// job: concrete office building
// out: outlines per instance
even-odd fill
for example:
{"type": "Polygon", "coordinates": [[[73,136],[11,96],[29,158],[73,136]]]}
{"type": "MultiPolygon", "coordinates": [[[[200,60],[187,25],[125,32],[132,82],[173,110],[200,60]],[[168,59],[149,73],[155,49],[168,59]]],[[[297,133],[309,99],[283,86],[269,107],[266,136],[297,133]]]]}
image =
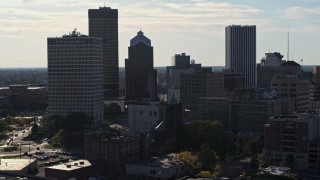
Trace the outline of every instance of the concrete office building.
{"type": "Polygon", "coordinates": [[[261,88],[271,88],[271,81],[274,76],[279,73],[279,72],[281,65],[282,64],[286,62],[283,60],[282,59],[283,57],[284,56],[277,52],[273,52],[275,53],[265,53],[265,57],[264,57],[261,59],[259,64],[257,64],[257,86],[261,88]]]}
{"type": "Polygon", "coordinates": [[[186,53],[182,53],[180,54],[175,54],[172,58],[171,60],[172,62],[171,66],[167,66],[167,73],[166,77],[167,81],[167,89],[176,88],[180,88],[180,78],[181,74],[185,74],[197,72],[206,71],[212,71],[211,68],[205,68],[200,64],[196,64],[194,59],[190,61],[190,56],[185,54],[186,53]]]}
{"type": "Polygon", "coordinates": [[[181,74],[180,81],[180,102],[183,104],[184,108],[191,109],[197,109],[198,107],[198,99],[201,97],[223,97],[224,95],[224,74],[222,73],[206,72],[194,72],[196,73],[188,74],[181,74]]]}
{"type": "Polygon", "coordinates": [[[320,135],[319,130],[320,126],[319,119],[319,112],[313,112],[315,111],[309,113],[307,112],[289,116],[275,116],[270,118],[270,123],[265,125],[265,129],[264,154],[266,157],[271,158],[274,164],[280,163],[290,156],[294,158],[294,169],[318,169],[320,156],[319,155],[319,141],[320,135]]]}
{"type": "Polygon", "coordinates": [[[128,59],[125,60],[125,65],[126,87],[126,100],[136,100],[143,99],[147,98],[153,101],[158,100],[157,91],[157,72],[153,66],[153,48],[151,45],[151,41],[144,35],[142,31],[139,31],[135,37],[130,40],[130,46],[128,49],[128,59]]]}
{"type": "Polygon", "coordinates": [[[102,38],[103,44],[103,77],[104,99],[113,98],[119,96],[119,67],[118,63],[119,59],[118,50],[118,9],[112,9],[109,7],[99,7],[99,9],[88,9],[89,23],[89,37],[95,37],[102,38]]]}
{"type": "Polygon", "coordinates": [[[95,125],[99,123],[103,120],[103,90],[102,83],[103,79],[102,58],[102,39],[98,38],[88,37],[77,32],[74,31],[68,35],[65,35],[61,37],[52,38],[48,38],[47,42],[48,54],[48,114],[64,116],[64,117],[73,113],[82,112],[91,117],[91,125],[95,125]]]}
{"type": "Polygon", "coordinates": [[[41,87],[34,85],[11,85],[7,87],[0,87],[0,96],[6,96],[8,99],[8,103],[16,110],[44,110],[47,106],[48,102],[47,101],[47,90],[45,87],[41,87]]]}
{"type": "Polygon", "coordinates": [[[313,110],[320,109],[320,66],[314,66],[312,72],[313,77],[312,78],[309,87],[309,109],[313,110]]]}
{"type": "Polygon", "coordinates": [[[244,89],[235,89],[233,93],[228,97],[205,97],[199,98],[198,111],[198,119],[208,119],[217,120],[223,123],[224,127],[235,132],[249,134],[254,133],[259,134],[263,134],[263,126],[267,123],[270,116],[279,115],[283,111],[289,111],[290,108],[293,112],[293,108],[287,103],[287,99],[284,99],[277,97],[275,91],[269,91],[265,89],[260,89],[246,88],[244,89]]]}
{"type": "Polygon", "coordinates": [[[231,69],[235,73],[240,73],[244,74],[245,78],[245,87],[256,87],[256,25],[244,25],[246,26],[239,25],[230,25],[225,28],[225,34],[226,56],[226,69],[231,69]]]}
{"type": "Polygon", "coordinates": [[[286,61],[288,62],[282,64],[279,70],[279,74],[276,75],[271,81],[271,88],[275,90],[281,98],[282,97],[288,97],[293,99],[294,101],[294,110],[296,111],[303,110],[307,110],[309,107],[309,83],[308,79],[305,78],[300,65],[293,61],[286,61]]]}
{"type": "Polygon", "coordinates": [[[172,58],[172,66],[173,66],[177,69],[189,69],[190,67],[190,56],[185,54],[186,53],[182,53],[180,54],[175,54],[172,58]]]}

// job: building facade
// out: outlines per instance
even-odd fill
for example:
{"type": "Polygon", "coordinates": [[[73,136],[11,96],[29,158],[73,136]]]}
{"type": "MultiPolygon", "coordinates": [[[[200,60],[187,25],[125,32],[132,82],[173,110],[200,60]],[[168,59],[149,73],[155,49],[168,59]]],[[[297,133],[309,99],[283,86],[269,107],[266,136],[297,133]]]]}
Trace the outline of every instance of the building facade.
{"type": "Polygon", "coordinates": [[[257,86],[261,88],[271,88],[271,81],[274,76],[278,74],[281,66],[285,61],[281,59],[284,57],[279,52],[275,52],[273,53],[265,53],[265,57],[264,57],[261,59],[259,64],[257,64],[257,86]]]}
{"type": "Polygon", "coordinates": [[[140,136],[140,132],[146,133],[154,129],[159,125],[162,123],[164,124],[166,120],[166,105],[158,102],[138,102],[140,103],[133,104],[129,104],[128,107],[128,119],[130,135],[133,136],[140,136]]]}
{"type": "Polygon", "coordinates": [[[153,66],[153,48],[151,45],[151,41],[144,35],[142,31],[139,31],[135,37],[130,40],[130,46],[128,49],[129,53],[128,54],[128,59],[125,60],[126,86],[126,100],[136,100],[143,99],[147,98],[153,101],[157,100],[157,72],[153,66]]]}
{"type": "Polygon", "coordinates": [[[55,38],[48,38],[47,42],[48,54],[48,112],[53,115],[66,116],[71,114],[80,112],[84,113],[91,118],[91,125],[99,124],[103,119],[103,91],[102,80],[103,82],[102,55],[103,51],[102,46],[102,40],[99,38],[88,37],[77,32],[73,31],[71,34],[55,38]]]}
{"type": "Polygon", "coordinates": [[[177,69],[189,69],[190,67],[190,56],[185,54],[186,53],[182,53],[180,54],[175,54],[172,58],[172,66],[173,66],[177,69]]]}
{"type": "Polygon", "coordinates": [[[126,164],[136,162],[140,160],[142,149],[141,142],[139,138],[124,136],[120,136],[116,134],[109,133],[95,132],[85,134],[85,147],[84,149],[85,157],[90,161],[101,163],[101,172],[105,173],[109,178],[113,179],[119,175],[123,180],[125,174],[126,168],[126,164]]]}
{"type": "Polygon", "coordinates": [[[185,176],[187,171],[187,168],[186,168],[184,163],[178,159],[176,154],[169,154],[169,155],[162,157],[154,157],[148,161],[144,161],[135,163],[128,163],[126,166],[126,179],[129,180],[154,179],[161,180],[178,179],[185,176]]]}
{"type": "Polygon", "coordinates": [[[180,81],[180,100],[184,107],[184,108],[191,109],[197,109],[198,107],[198,99],[201,97],[223,97],[224,95],[224,74],[222,73],[206,72],[194,72],[196,73],[188,74],[181,74],[180,81]]]}
{"type": "Polygon", "coordinates": [[[320,152],[319,147],[320,143],[319,142],[320,133],[319,132],[320,125],[319,120],[319,113],[315,112],[309,112],[288,116],[275,116],[270,118],[270,122],[265,125],[265,129],[264,154],[266,157],[271,158],[274,164],[278,164],[283,161],[285,161],[288,157],[292,157],[294,159],[293,162],[294,168],[299,169],[318,169],[319,167],[320,152]]]}
{"type": "Polygon", "coordinates": [[[225,28],[225,34],[226,56],[226,69],[231,69],[235,73],[240,73],[244,74],[245,78],[245,87],[256,87],[256,25],[247,25],[243,26],[239,25],[230,25],[225,28]]]}
{"type": "Polygon", "coordinates": [[[7,87],[0,87],[0,96],[4,96],[7,97],[8,103],[16,110],[25,110],[27,109],[32,110],[41,109],[45,109],[48,103],[47,98],[47,90],[45,87],[41,87],[32,85],[11,85],[7,87]]]}
{"type": "Polygon", "coordinates": [[[89,36],[92,37],[102,38],[103,44],[103,78],[104,97],[105,99],[117,97],[119,96],[119,67],[118,63],[119,59],[118,50],[118,9],[112,9],[109,7],[99,7],[99,9],[88,9],[89,25],[89,36]]]}
{"type": "Polygon", "coordinates": [[[313,66],[312,74],[313,76],[310,83],[309,88],[309,109],[313,110],[320,109],[320,66],[315,66],[314,68],[313,66]]]}

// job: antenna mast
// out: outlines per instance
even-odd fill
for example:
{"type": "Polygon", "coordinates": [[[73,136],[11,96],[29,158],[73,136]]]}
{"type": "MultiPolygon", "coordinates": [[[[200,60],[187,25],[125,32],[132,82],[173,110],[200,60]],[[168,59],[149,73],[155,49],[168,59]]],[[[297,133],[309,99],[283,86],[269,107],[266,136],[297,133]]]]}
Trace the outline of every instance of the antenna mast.
{"type": "Polygon", "coordinates": [[[291,60],[289,58],[289,32],[288,30],[287,37],[287,61],[291,60]]]}

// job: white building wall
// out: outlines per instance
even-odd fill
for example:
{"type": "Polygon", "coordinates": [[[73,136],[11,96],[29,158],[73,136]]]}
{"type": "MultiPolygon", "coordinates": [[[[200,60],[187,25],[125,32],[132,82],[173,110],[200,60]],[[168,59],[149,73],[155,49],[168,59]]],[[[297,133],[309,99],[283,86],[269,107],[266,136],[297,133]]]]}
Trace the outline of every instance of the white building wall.
{"type": "Polygon", "coordinates": [[[166,106],[158,103],[155,103],[151,102],[153,103],[139,104],[130,104],[128,107],[128,115],[129,127],[130,135],[134,136],[138,136],[140,131],[141,132],[146,132],[157,125],[158,124],[166,119],[166,106]]]}

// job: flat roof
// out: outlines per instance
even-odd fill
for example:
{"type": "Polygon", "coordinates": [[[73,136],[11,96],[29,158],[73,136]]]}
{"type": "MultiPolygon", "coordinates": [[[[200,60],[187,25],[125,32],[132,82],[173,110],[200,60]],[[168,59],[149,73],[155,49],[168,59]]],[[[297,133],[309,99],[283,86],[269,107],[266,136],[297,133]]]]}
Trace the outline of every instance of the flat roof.
{"type": "Polygon", "coordinates": [[[71,171],[79,169],[86,167],[88,167],[92,165],[88,160],[78,160],[76,161],[75,161],[67,163],[57,165],[49,167],[46,167],[46,169],[53,169],[67,171],[71,171]]]}
{"type": "Polygon", "coordinates": [[[0,165],[0,172],[3,171],[19,171],[23,169],[27,166],[37,160],[33,159],[1,159],[0,162],[1,162],[0,165]]]}

